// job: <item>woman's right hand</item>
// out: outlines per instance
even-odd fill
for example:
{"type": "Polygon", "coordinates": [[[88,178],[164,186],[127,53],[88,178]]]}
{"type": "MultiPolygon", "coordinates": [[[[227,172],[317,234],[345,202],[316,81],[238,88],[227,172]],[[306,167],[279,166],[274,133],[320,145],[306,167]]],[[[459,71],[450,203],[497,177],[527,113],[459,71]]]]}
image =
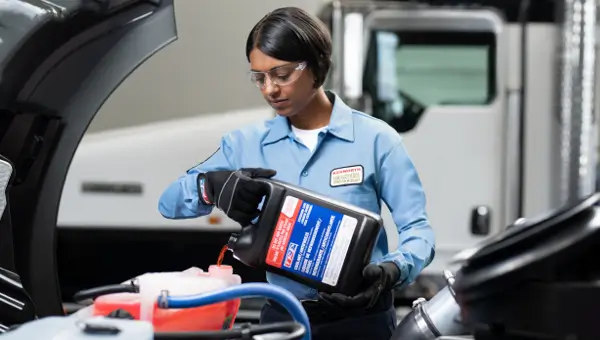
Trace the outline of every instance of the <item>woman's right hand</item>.
{"type": "Polygon", "coordinates": [[[222,211],[230,218],[244,226],[248,225],[257,217],[260,212],[258,207],[263,198],[268,192],[268,187],[262,182],[253,180],[256,178],[270,178],[276,175],[276,170],[257,168],[243,168],[236,171],[212,171],[200,174],[198,177],[198,191],[201,201],[209,205],[213,204],[222,211]]]}

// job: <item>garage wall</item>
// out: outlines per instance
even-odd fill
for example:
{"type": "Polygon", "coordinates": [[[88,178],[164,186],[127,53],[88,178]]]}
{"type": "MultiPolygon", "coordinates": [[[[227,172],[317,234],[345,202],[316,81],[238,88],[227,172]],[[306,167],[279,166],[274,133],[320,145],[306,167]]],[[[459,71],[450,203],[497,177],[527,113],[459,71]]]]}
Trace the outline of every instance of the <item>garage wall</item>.
{"type": "Polygon", "coordinates": [[[245,42],[250,29],[269,11],[282,6],[297,6],[316,14],[326,0],[255,0],[251,1],[237,0],[175,0],[175,7],[179,39],[147,61],[120,86],[104,105],[87,132],[92,132],[202,114],[265,105],[257,88],[253,87],[246,77],[247,63],[245,56],[245,42]]]}

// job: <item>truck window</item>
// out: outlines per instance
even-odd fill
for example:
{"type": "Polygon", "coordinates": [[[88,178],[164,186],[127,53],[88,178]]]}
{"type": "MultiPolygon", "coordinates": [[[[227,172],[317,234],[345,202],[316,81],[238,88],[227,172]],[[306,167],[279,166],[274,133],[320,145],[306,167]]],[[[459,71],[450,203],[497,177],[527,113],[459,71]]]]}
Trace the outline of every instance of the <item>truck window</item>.
{"type": "Polygon", "coordinates": [[[373,31],[370,36],[363,79],[364,92],[368,94],[372,102],[372,115],[387,122],[400,132],[406,132],[412,130],[426,111],[427,107],[435,105],[488,105],[493,101],[496,93],[496,36],[492,33],[468,32],[414,32],[373,31]]]}

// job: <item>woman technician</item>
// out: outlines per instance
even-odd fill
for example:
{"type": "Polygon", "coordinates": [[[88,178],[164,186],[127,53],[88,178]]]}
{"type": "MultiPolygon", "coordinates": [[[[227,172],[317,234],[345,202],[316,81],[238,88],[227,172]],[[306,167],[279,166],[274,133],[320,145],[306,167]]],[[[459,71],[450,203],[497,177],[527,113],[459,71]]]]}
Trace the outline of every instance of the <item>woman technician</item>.
{"type": "MultiPolygon", "coordinates": [[[[246,45],[246,55],[250,65],[250,79],[277,114],[275,118],[231,132],[223,137],[219,148],[214,154],[171,184],[160,197],[159,210],[164,217],[174,219],[199,217],[210,213],[214,205],[242,225],[248,225],[256,218],[266,189],[252,178],[275,178],[378,213],[381,200],[390,208],[399,236],[398,248],[388,253],[387,237],[383,231],[375,244],[370,263],[362,273],[371,284],[355,297],[321,293],[300,283],[271,273],[266,273],[269,282],[286,288],[301,300],[311,320],[314,339],[354,339],[389,340],[397,322],[391,289],[411,283],[434,257],[434,236],[425,212],[425,197],[417,172],[403,146],[400,135],[384,122],[350,108],[332,92],[325,91],[322,87],[331,65],[331,37],[322,22],[300,9],[287,6],[271,12],[256,24],[249,34],[246,45]]],[[[261,311],[261,323],[289,320],[287,313],[275,303],[269,301],[261,311]]]]}

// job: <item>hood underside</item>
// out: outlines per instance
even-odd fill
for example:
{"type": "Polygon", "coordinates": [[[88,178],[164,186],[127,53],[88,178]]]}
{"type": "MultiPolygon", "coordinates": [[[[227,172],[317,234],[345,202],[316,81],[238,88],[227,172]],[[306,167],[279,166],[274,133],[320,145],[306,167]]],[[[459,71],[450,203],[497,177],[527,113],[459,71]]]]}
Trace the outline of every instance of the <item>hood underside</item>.
{"type": "MultiPolygon", "coordinates": [[[[14,261],[0,261],[3,266],[18,273],[25,288],[32,296],[38,316],[63,315],[56,266],[56,222],[61,194],[70,163],[84,133],[101,106],[125,78],[147,59],[177,38],[173,0],[0,0],[0,156],[0,214],[2,218],[0,237],[13,233],[14,261]]],[[[9,245],[0,243],[5,250],[9,245]]]]}

